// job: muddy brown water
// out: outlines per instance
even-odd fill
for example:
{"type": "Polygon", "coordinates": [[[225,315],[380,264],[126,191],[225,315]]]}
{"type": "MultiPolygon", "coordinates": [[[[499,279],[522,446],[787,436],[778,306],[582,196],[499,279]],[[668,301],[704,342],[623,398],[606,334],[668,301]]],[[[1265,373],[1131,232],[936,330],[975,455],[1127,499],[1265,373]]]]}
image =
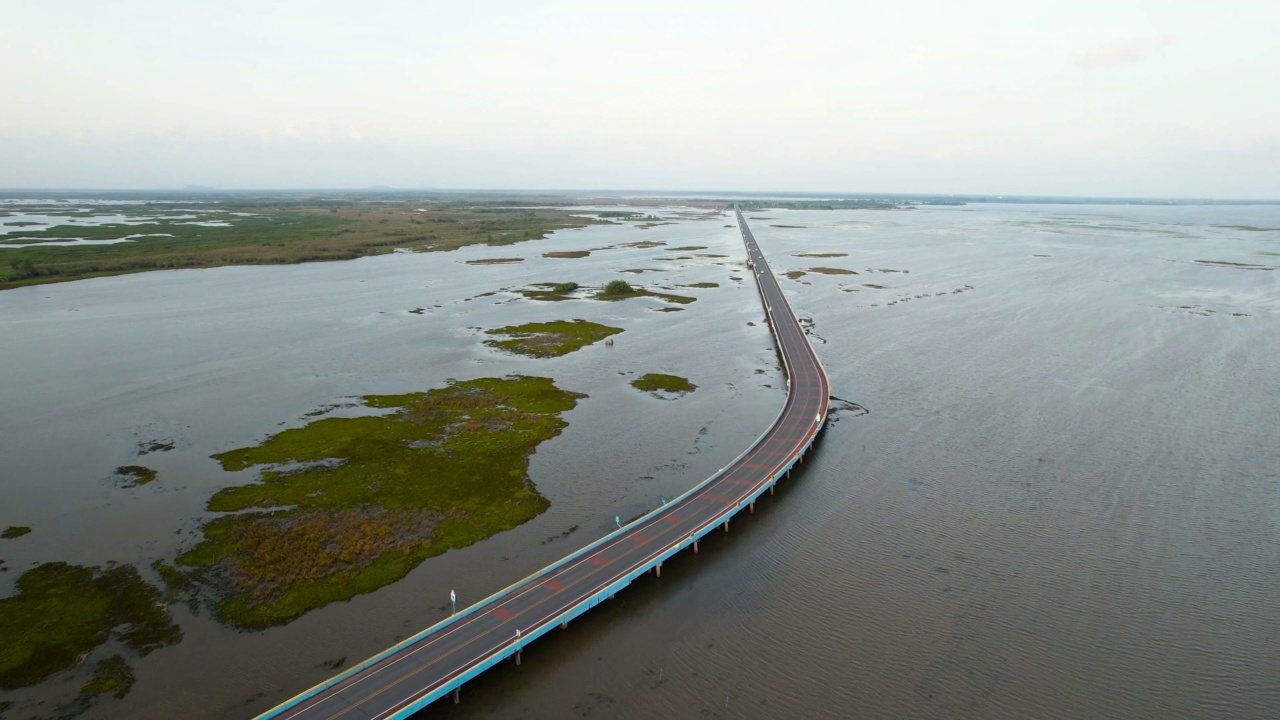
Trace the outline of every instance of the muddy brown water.
{"type": "MultiPolygon", "coordinates": [[[[898,212],[769,212],[783,228],[752,225],[776,272],[802,268],[793,251],[850,253],[829,263],[861,274],[782,280],[798,315],[814,319],[813,337],[836,394],[869,410],[839,415],[801,473],[695,555],[677,557],[599,609],[525,650],[521,667],[507,664],[464,686],[461,705],[432,705],[421,717],[1275,718],[1280,713],[1280,297],[1280,273],[1196,264],[1202,259],[1267,264],[1280,234],[1229,226],[1280,228],[1280,207],[968,206],[898,212]]],[[[330,674],[325,662],[356,662],[445,615],[450,588],[465,602],[492,592],[608,531],[614,515],[630,516],[704,478],[764,429],[783,399],[778,370],[753,288],[727,279],[737,268],[662,258],[662,249],[618,248],[575,260],[542,260],[539,254],[655,239],[741,258],[737,233],[722,222],[683,221],[653,229],[591,228],[501,250],[528,258],[521,266],[466,266],[492,249],[280,268],[239,268],[147,274],[0,293],[0,391],[6,411],[0,421],[0,525],[31,525],[33,534],[0,545],[6,593],[19,570],[45,560],[149,563],[188,544],[209,493],[249,476],[221,472],[207,456],[304,422],[306,412],[360,393],[424,390],[445,380],[517,372],[546,375],[591,397],[569,414],[570,428],[535,454],[530,473],[553,507],[523,527],[426,562],[402,582],[262,633],[236,633],[177,609],[187,639],[136,662],[139,683],[125,701],[105,701],[84,717],[249,717],[330,674]],[[623,268],[668,267],[645,282],[719,282],[682,313],[651,312],[661,301],[540,303],[482,292],[529,282],[603,283],[623,268]],[[575,316],[627,328],[610,349],[599,345],[554,361],[513,358],[483,348],[474,329],[575,316]],[[661,401],[626,385],[646,371],[683,375],[700,387],[680,400],[661,401]],[[125,463],[156,467],[160,478],[142,488],[118,489],[108,474],[125,463]],[[174,450],[137,456],[137,443],[174,441],[174,450]]],[[[70,673],[43,688],[4,696],[37,713],[84,680],[70,673]]]]}

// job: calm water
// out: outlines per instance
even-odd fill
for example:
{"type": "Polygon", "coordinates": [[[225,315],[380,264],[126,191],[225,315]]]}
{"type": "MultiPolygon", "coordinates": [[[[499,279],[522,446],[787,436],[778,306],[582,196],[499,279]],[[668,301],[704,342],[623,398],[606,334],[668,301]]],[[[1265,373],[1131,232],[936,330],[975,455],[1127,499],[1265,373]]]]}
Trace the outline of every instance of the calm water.
{"type": "MultiPolygon", "coordinates": [[[[804,472],[726,535],[638,582],[617,600],[525,651],[522,667],[506,666],[464,687],[462,705],[429,707],[426,717],[1275,718],[1280,707],[1280,272],[1196,264],[1200,259],[1280,266],[1280,232],[1241,228],[1280,228],[1280,207],[971,206],[896,212],[752,212],[754,232],[777,272],[828,265],[860,272],[784,281],[798,314],[814,318],[817,350],[831,371],[833,392],[871,411],[833,424],[804,472]],[[849,252],[846,258],[798,258],[799,252],[849,252]]],[[[1,545],[3,593],[22,569],[41,561],[150,563],[189,543],[210,492],[252,476],[222,472],[208,455],[302,423],[306,412],[360,393],[423,390],[445,380],[518,372],[547,375],[591,396],[569,415],[570,428],[537,451],[530,472],[552,509],[519,529],[425,563],[401,583],[262,633],[234,633],[178,608],[187,639],[135,662],[140,682],[125,701],[104,703],[88,717],[249,717],[327,675],[320,662],[359,659],[440,618],[451,587],[466,601],[491,592],[606,532],[614,514],[633,515],[707,476],[763,429],[782,401],[776,364],[752,286],[731,281],[741,244],[728,218],[651,228],[595,227],[513,247],[281,268],[237,268],[138,275],[1,293],[0,525],[31,525],[33,534],[1,545]],[[540,303],[482,292],[538,281],[604,282],[624,268],[659,268],[628,279],[651,283],[720,282],[681,313],[653,313],[658,302],[540,303]],[[626,327],[613,348],[594,347],[556,360],[527,360],[489,352],[473,328],[577,316],[626,327]],[[675,402],[657,401],[627,387],[628,372],[673,372],[693,379],[700,390],[675,402]],[[644,239],[705,246],[729,259],[620,247],[579,260],[541,259],[547,250],[596,248],[644,239]],[[161,479],[143,488],[116,488],[111,470],[135,462],[156,467],[161,479]],[[467,266],[466,258],[524,256],[520,266],[467,266]],[[137,456],[138,442],[174,441],[174,451],[137,456]],[[545,541],[578,524],[568,539],[545,541]]],[[[82,674],[9,698],[27,704],[78,688],[82,674]]]]}

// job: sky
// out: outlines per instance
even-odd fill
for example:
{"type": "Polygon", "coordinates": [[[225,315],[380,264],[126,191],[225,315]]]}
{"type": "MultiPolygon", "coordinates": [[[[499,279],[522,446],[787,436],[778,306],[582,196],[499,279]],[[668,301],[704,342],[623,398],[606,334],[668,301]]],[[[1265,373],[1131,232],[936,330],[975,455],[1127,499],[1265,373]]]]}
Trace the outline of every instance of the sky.
{"type": "Polygon", "coordinates": [[[590,2],[280,1],[0,0],[0,188],[162,189],[198,185],[222,188],[363,188],[592,189],[946,193],[1280,199],[1280,2],[1177,0],[829,2],[590,2]]]}

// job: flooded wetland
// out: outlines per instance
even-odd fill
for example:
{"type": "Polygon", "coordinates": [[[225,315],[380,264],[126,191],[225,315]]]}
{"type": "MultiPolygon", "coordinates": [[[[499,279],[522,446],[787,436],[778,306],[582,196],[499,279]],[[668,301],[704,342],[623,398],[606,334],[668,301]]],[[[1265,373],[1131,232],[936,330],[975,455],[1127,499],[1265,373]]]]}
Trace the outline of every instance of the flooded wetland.
{"type": "MultiPolygon", "coordinates": [[[[323,211],[96,205],[0,207],[0,367],[0,529],[0,626],[9,642],[0,657],[0,718],[248,718],[448,615],[450,590],[463,607],[533,572],[706,478],[748,446],[782,407],[786,387],[731,215],[702,206],[559,206],[477,216],[459,206],[432,218],[380,209],[323,211]],[[281,246],[244,246],[229,234],[265,230],[281,246]],[[114,249],[99,263],[83,244],[109,242],[114,249]],[[79,281],[30,285],[54,270],[79,281]]],[[[464,687],[461,704],[429,706],[422,717],[1275,718],[1280,712],[1280,356],[1280,209],[1275,206],[1004,205],[811,209],[758,205],[751,225],[830,375],[833,394],[859,410],[838,412],[804,469],[698,553],[678,556],[601,607],[464,687]]]]}

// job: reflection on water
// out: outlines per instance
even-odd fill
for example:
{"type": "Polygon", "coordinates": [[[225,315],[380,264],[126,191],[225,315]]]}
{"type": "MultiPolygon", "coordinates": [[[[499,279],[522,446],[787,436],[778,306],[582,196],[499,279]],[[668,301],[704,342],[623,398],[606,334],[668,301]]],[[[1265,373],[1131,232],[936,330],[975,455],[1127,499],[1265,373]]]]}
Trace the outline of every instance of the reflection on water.
{"type": "MultiPolygon", "coordinates": [[[[428,708],[427,717],[540,717],[1267,718],[1280,716],[1280,456],[1274,428],[1280,425],[1280,273],[1198,264],[1198,260],[1269,264],[1261,253],[1280,251],[1277,207],[971,206],[895,212],[771,212],[752,227],[778,273],[821,265],[858,272],[782,280],[798,315],[812,318],[835,393],[870,410],[832,425],[802,474],[697,555],[680,556],[569,628],[525,650],[522,667],[505,666],[464,687],[462,704],[428,708]],[[816,261],[792,253],[849,253],[816,261]]],[[[728,280],[742,253],[735,230],[719,222],[681,221],[655,228],[593,227],[532,244],[315,265],[158,273],[0,292],[0,394],[6,401],[0,424],[0,525],[31,525],[34,533],[1,548],[12,575],[36,561],[148,563],[189,542],[209,493],[247,478],[219,471],[207,455],[256,440],[350,395],[424,390],[446,379],[523,372],[550,375],[564,388],[588,393],[563,436],[538,449],[530,472],[553,507],[524,527],[425,563],[402,582],[261,634],[236,634],[178,608],[187,639],[137,662],[139,682],[130,697],[85,716],[245,718],[443,616],[451,587],[463,603],[489,593],[608,531],[614,514],[629,516],[707,476],[760,432],[781,404],[781,383],[753,287],[728,280]],[[623,326],[615,344],[545,361],[503,356],[481,347],[475,329],[564,316],[623,326]],[[642,303],[541,303],[490,291],[542,281],[598,284],[616,276],[672,285],[717,282],[682,313],[653,313],[642,303]],[[626,385],[649,371],[683,375],[700,389],[676,401],[657,400],[626,385]],[[660,248],[598,248],[650,238],[732,257],[673,261],[660,248]],[[134,462],[156,468],[159,479],[142,488],[116,488],[110,470],[134,462]],[[500,254],[524,257],[522,264],[470,266],[463,261],[500,254]],[[542,251],[596,249],[577,260],[541,259],[542,251]],[[664,272],[617,275],[638,266],[664,272]]]]}

